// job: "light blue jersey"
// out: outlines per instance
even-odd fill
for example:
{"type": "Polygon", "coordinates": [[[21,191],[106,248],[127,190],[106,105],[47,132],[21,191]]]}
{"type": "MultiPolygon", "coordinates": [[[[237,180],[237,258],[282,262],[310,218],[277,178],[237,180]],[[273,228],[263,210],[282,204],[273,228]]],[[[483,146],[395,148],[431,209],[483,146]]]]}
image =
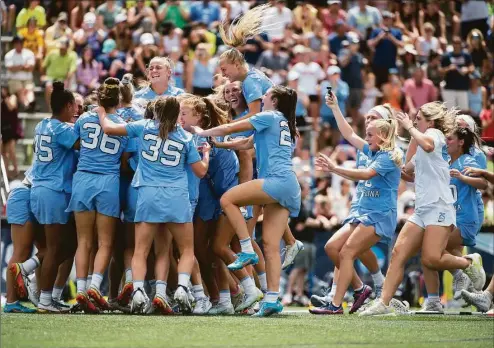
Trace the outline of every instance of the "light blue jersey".
{"type": "Polygon", "coordinates": [[[70,194],[72,188],[72,179],[76,164],[74,151],[72,148],[78,137],[73,127],[54,118],[47,118],[38,123],[35,129],[35,159],[32,170],[32,181],[33,187],[42,186],[57,191],[63,191],[70,194]]]}
{"type": "MultiPolygon", "coordinates": [[[[358,207],[358,204],[364,188],[365,180],[360,180],[357,184],[355,191],[355,194],[353,198],[351,203],[350,210],[352,210],[358,207]]],[[[357,149],[356,162],[356,169],[366,169],[369,162],[369,157],[361,151],[357,149]]]]}
{"type": "Polygon", "coordinates": [[[396,211],[397,207],[397,195],[398,187],[401,177],[401,169],[395,164],[391,158],[391,153],[386,151],[378,151],[374,153],[369,149],[369,145],[367,143],[364,147],[363,152],[369,157],[369,161],[367,167],[375,170],[378,174],[369,180],[365,181],[359,202],[359,207],[368,210],[388,211],[392,210],[396,211]]]}
{"type": "MultiPolygon", "coordinates": [[[[481,150],[475,146],[472,146],[470,150],[470,154],[475,160],[479,166],[480,169],[487,169],[487,159],[485,153],[481,150]]],[[[479,224],[479,228],[481,227],[484,219],[484,204],[482,198],[482,192],[479,190],[477,190],[476,194],[478,214],[479,224]]]]}
{"type": "Polygon", "coordinates": [[[246,78],[242,82],[242,93],[248,105],[249,104],[256,100],[262,99],[264,95],[274,84],[265,74],[260,71],[256,69],[250,69],[247,73],[246,78]]]}
{"type": "MultiPolygon", "coordinates": [[[[213,186],[216,197],[220,197],[229,189],[234,186],[238,185],[239,162],[235,152],[232,150],[213,147],[210,154],[210,162],[208,170],[208,178],[213,186]]],[[[217,137],[218,143],[223,141],[222,137],[217,137]]]]}
{"type": "Polygon", "coordinates": [[[292,172],[292,160],[291,162],[293,142],[291,137],[287,119],[278,111],[265,111],[257,114],[248,119],[255,129],[254,138],[258,172],[258,178],[265,178],[271,176],[277,176],[292,172]]]}
{"type": "MultiPolygon", "coordinates": [[[[88,112],[79,117],[74,126],[75,132],[80,138],[80,147],[79,162],[77,167],[78,171],[83,171],[100,174],[120,174],[120,160],[122,153],[126,150],[128,143],[128,137],[116,136],[110,136],[104,133],[97,114],[93,112],[88,112]]],[[[107,117],[115,123],[124,123],[116,114],[109,114],[107,117]]]]}
{"type": "MultiPolygon", "coordinates": [[[[224,139],[225,141],[229,141],[234,139],[238,139],[245,138],[249,137],[254,134],[254,131],[252,130],[248,130],[246,131],[235,133],[231,133],[233,134],[227,135],[224,139]]],[[[237,116],[235,116],[234,120],[240,119],[241,118],[248,114],[248,112],[250,111],[246,110],[237,116]]]]}
{"type": "Polygon", "coordinates": [[[184,130],[181,126],[177,125],[174,131],[170,132],[167,139],[161,139],[159,136],[159,125],[158,121],[147,119],[127,124],[126,129],[129,137],[135,137],[139,138],[138,142],[139,156],[139,163],[131,186],[138,187],[146,186],[167,187],[174,187],[187,188],[187,182],[186,165],[200,161],[201,158],[192,140],[192,135],[184,130]]]}
{"type": "Polygon", "coordinates": [[[117,115],[125,122],[132,122],[142,120],[144,115],[142,111],[133,106],[129,107],[125,107],[117,109],[117,115]]]}
{"type": "MultiPolygon", "coordinates": [[[[451,177],[450,185],[455,201],[454,205],[456,210],[456,215],[457,225],[460,225],[464,223],[478,223],[477,204],[477,200],[476,195],[477,189],[472,186],[467,184],[456,178],[451,177]]],[[[479,168],[480,167],[474,157],[468,154],[464,154],[458,158],[455,162],[450,165],[450,169],[456,169],[461,172],[467,167],[479,168]]]]}
{"type": "Polygon", "coordinates": [[[163,94],[159,95],[149,86],[143,88],[136,92],[134,96],[135,99],[139,99],[139,98],[147,100],[153,100],[159,96],[176,96],[184,93],[184,90],[177,88],[173,86],[169,85],[168,88],[163,94]]]}
{"type": "MultiPolygon", "coordinates": [[[[194,201],[198,199],[199,195],[199,184],[201,179],[194,174],[190,165],[187,165],[186,167],[188,183],[189,197],[189,201],[194,201]]],[[[208,140],[195,134],[192,137],[192,146],[196,148],[201,145],[208,140]]]]}

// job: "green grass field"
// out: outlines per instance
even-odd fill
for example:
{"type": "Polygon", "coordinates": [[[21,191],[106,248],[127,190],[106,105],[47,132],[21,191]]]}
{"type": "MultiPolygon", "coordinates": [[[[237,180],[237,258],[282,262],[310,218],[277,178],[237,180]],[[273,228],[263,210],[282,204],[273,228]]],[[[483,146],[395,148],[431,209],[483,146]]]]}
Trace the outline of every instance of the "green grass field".
{"type": "Polygon", "coordinates": [[[1,331],[1,348],[24,347],[120,347],[247,347],[254,346],[263,347],[319,347],[326,346],[349,347],[361,346],[370,347],[474,347],[494,347],[494,318],[463,316],[411,316],[376,318],[359,318],[353,315],[335,316],[316,316],[292,311],[276,317],[260,319],[240,316],[228,317],[203,317],[177,316],[173,317],[113,315],[34,315],[4,314],[0,315],[1,331]]]}

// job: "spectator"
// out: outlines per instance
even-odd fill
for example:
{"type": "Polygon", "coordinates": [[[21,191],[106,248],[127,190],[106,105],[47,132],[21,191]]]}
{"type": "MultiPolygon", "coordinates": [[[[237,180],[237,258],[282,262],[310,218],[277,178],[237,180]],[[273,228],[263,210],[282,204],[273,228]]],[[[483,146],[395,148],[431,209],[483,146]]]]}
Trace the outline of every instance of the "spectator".
{"type": "Polygon", "coordinates": [[[46,16],[45,9],[41,6],[39,0],[26,0],[24,8],[21,10],[16,19],[16,26],[17,30],[21,29],[27,26],[27,22],[31,17],[35,17],[37,24],[40,28],[44,28],[46,25],[46,16]]]}
{"type": "Polygon", "coordinates": [[[141,26],[144,19],[147,18],[152,22],[153,27],[155,26],[157,21],[156,18],[155,13],[152,7],[146,5],[145,0],[137,0],[134,7],[133,5],[128,11],[128,23],[131,30],[136,30],[141,26]]]}
{"type": "Polygon", "coordinates": [[[266,13],[264,27],[268,26],[273,23],[275,18],[278,25],[271,27],[267,34],[270,41],[277,39],[284,39],[285,35],[285,29],[293,23],[293,14],[291,10],[285,6],[285,0],[275,0],[275,6],[268,9],[266,13]]]}
{"type": "Polygon", "coordinates": [[[314,51],[319,52],[324,49],[327,49],[328,36],[326,31],[324,29],[320,20],[314,21],[312,31],[307,33],[303,35],[305,39],[305,45],[314,51]]]}
{"type": "Polygon", "coordinates": [[[170,1],[167,1],[160,6],[157,12],[158,23],[171,22],[176,28],[183,29],[187,23],[190,17],[190,14],[186,5],[185,5],[178,0],[174,0],[170,1]]]}
{"type": "Polygon", "coordinates": [[[292,67],[291,71],[296,71],[299,75],[299,90],[309,96],[310,102],[309,115],[313,120],[313,122],[317,122],[317,110],[319,106],[319,97],[317,87],[319,81],[323,80],[325,76],[323,71],[320,65],[312,61],[312,51],[308,48],[302,47],[301,57],[301,61],[297,63],[292,67]]]}
{"type": "Polygon", "coordinates": [[[33,77],[33,72],[35,65],[35,56],[33,52],[27,48],[23,48],[23,37],[17,36],[13,38],[12,43],[14,48],[5,55],[4,60],[7,71],[6,75],[9,95],[16,95],[19,101],[29,112],[33,112],[35,107],[35,103],[33,77]]]}
{"type": "Polygon", "coordinates": [[[487,23],[489,11],[486,1],[476,0],[474,1],[470,0],[466,0],[461,3],[461,34],[462,40],[466,40],[467,37],[471,30],[476,29],[480,31],[484,37],[488,34],[489,27],[487,23]]]}
{"type": "Polygon", "coordinates": [[[110,31],[108,37],[113,39],[116,41],[118,50],[124,52],[129,52],[133,46],[132,40],[132,36],[130,28],[128,27],[127,18],[126,14],[120,12],[115,19],[115,25],[110,31]]]}
{"type": "Polygon", "coordinates": [[[328,87],[332,87],[332,92],[336,97],[338,101],[338,106],[339,106],[343,116],[346,116],[346,106],[349,95],[349,87],[347,83],[340,79],[341,73],[341,69],[337,66],[330,66],[327,71],[328,80],[321,82],[320,87],[321,107],[320,112],[321,116],[321,120],[325,123],[329,123],[333,129],[337,129],[336,121],[332,111],[326,104],[324,101],[326,93],[327,93],[328,87]]]}
{"type": "Polygon", "coordinates": [[[488,146],[494,147],[494,95],[490,95],[489,108],[483,109],[480,115],[480,118],[482,126],[482,132],[481,136],[488,146]]]}
{"type": "Polygon", "coordinates": [[[364,85],[364,97],[359,112],[362,115],[366,115],[368,111],[374,107],[377,103],[377,98],[383,97],[380,91],[376,86],[376,79],[374,73],[368,73],[364,85]]]}
{"type": "Polygon", "coordinates": [[[415,46],[418,53],[420,63],[424,63],[428,61],[429,55],[431,51],[439,52],[441,48],[440,43],[438,38],[434,36],[435,28],[431,23],[428,22],[424,24],[424,34],[418,37],[415,46]]]}
{"type": "Polygon", "coordinates": [[[165,55],[169,55],[173,51],[181,51],[183,31],[179,28],[176,28],[172,22],[163,22],[162,25],[162,50],[165,55]]]}
{"type": "Polygon", "coordinates": [[[12,179],[18,175],[18,168],[16,154],[16,144],[17,140],[23,137],[21,125],[18,116],[18,104],[16,94],[10,94],[7,87],[1,87],[1,113],[2,117],[1,128],[1,144],[3,160],[5,161],[5,168],[7,171],[7,178],[12,179]],[[9,170],[12,164],[13,169],[9,170]]]}
{"type": "Polygon", "coordinates": [[[337,0],[327,0],[328,8],[323,8],[325,9],[320,10],[320,20],[321,20],[325,30],[330,34],[335,30],[336,23],[340,20],[345,23],[347,15],[345,11],[341,7],[341,1],[337,0]]]}
{"type": "Polygon", "coordinates": [[[74,81],[72,79],[75,73],[77,66],[77,54],[73,51],[69,51],[70,42],[61,40],[59,43],[59,48],[46,56],[43,63],[43,68],[46,74],[41,78],[45,83],[45,95],[46,103],[49,107],[51,94],[53,89],[52,82],[56,80],[63,81],[65,84],[66,88],[71,88],[74,81]]]}
{"type": "Polygon", "coordinates": [[[78,60],[76,74],[77,88],[77,92],[84,96],[88,95],[99,87],[99,81],[102,71],[101,63],[97,62],[93,55],[91,47],[87,46],[83,49],[82,58],[78,60]]]}
{"type": "Polygon", "coordinates": [[[204,24],[199,23],[195,23],[190,26],[190,30],[188,35],[185,34],[187,30],[184,30],[184,35],[188,38],[185,40],[189,49],[185,52],[188,52],[188,59],[193,59],[195,51],[195,47],[200,43],[209,43],[210,54],[214,55],[216,48],[216,39],[217,41],[216,35],[207,30],[204,24]]]}
{"type": "Polygon", "coordinates": [[[215,73],[216,65],[214,61],[212,60],[208,50],[207,44],[202,43],[196,46],[195,58],[188,63],[187,68],[186,90],[191,93],[201,96],[207,96],[213,92],[212,88],[213,84],[213,77],[215,73]]]}
{"type": "Polygon", "coordinates": [[[426,78],[423,70],[418,66],[413,73],[413,77],[406,80],[404,84],[404,91],[406,103],[406,108],[412,118],[417,114],[418,109],[423,105],[427,103],[432,102],[437,100],[437,96],[436,89],[432,81],[426,78]]]}
{"type": "Polygon", "coordinates": [[[264,51],[257,62],[256,67],[263,70],[272,81],[276,84],[282,84],[285,82],[289,65],[290,58],[288,54],[281,50],[282,46],[282,40],[276,38],[272,40],[272,47],[264,51]]]}
{"type": "Polygon", "coordinates": [[[348,114],[356,124],[360,122],[359,117],[359,109],[361,105],[363,97],[363,89],[364,87],[362,77],[362,70],[364,66],[364,57],[359,52],[359,41],[357,37],[352,37],[349,42],[342,42],[343,47],[338,57],[338,61],[341,68],[341,79],[348,84],[350,90],[348,100],[348,114]]]}
{"type": "Polygon", "coordinates": [[[101,45],[105,38],[106,34],[103,30],[97,30],[95,26],[96,24],[96,16],[93,12],[89,12],[84,15],[84,19],[81,28],[77,30],[74,34],[74,39],[76,46],[76,50],[79,55],[83,49],[87,44],[91,47],[95,56],[98,56],[101,52],[101,45]]]}
{"type": "Polygon", "coordinates": [[[430,51],[427,64],[423,68],[425,72],[425,77],[431,80],[436,88],[436,89],[440,89],[440,84],[442,81],[441,62],[442,58],[440,54],[435,51],[430,51]]]}
{"type": "Polygon", "coordinates": [[[462,50],[462,41],[460,37],[453,37],[453,51],[443,55],[441,62],[441,71],[444,77],[445,83],[442,92],[442,98],[449,108],[456,106],[463,110],[468,110],[468,100],[469,80],[468,75],[474,71],[474,66],[470,54],[462,50]]]}
{"type": "Polygon", "coordinates": [[[221,12],[220,9],[220,5],[215,1],[205,0],[200,1],[196,1],[190,5],[190,20],[194,22],[199,22],[204,24],[208,27],[212,27],[215,22],[219,22],[221,20],[220,16],[221,12]]]}
{"type": "Polygon", "coordinates": [[[412,42],[416,40],[419,35],[417,24],[415,2],[407,0],[402,0],[398,11],[395,12],[395,26],[402,31],[403,35],[409,37],[412,42]]]}
{"type": "Polygon", "coordinates": [[[137,30],[133,31],[132,36],[132,40],[134,45],[138,45],[140,41],[140,37],[145,33],[150,33],[153,37],[154,41],[154,45],[158,46],[156,47],[161,47],[162,43],[161,37],[159,33],[156,31],[155,26],[152,22],[152,20],[148,17],[147,17],[142,20],[141,25],[137,30]]]}
{"type": "Polygon", "coordinates": [[[75,32],[83,27],[83,23],[87,13],[95,13],[94,6],[94,1],[90,0],[82,0],[78,2],[77,6],[72,9],[70,16],[70,26],[73,32],[75,32]]]}
{"type": "Polygon", "coordinates": [[[39,67],[41,62],[43,58],[44,44],[43,31],[37,27],[36,21],[36,17],[31,17],[28,21],[27,27],[19,30],[18,34],[23,37],[24,41],[23,47],[30,50],[34,53],[36,61],[36,66],[39,67]]]}
{"type": "Polygon", "coordinates": [[[484,61],[488,59],[489,57],[486,49],[484,40],[483,35],[478,29],[473,29],[469,34],[467,38],[467,44],[470,55],[471,54],[473,65],[474,63],[475,68],[479,69],[483,67],[484,61]]]}
{"type": "Polygon", "coordinates": [[[388,71],[392,68],[396,68],[397,51],[399,47],[403,47],[404,45],[402,41],[402,35],[400,30],[392,27],[394,16],[391,12],[385,11],[383,14],[383,22],[380,28],[377,28],[373,30],[367,43],[370,48],[375,50],[373,60],[372,67],[373,71],[376,76],[376,83],[378,88],[385,82],[388,80],[388,71]]]}
{"type": "Polygon", "coordinates": [[[470,87],[468,91],[468,99],[470,115],[478,120],[481,111],[487,107],[487,91],[485,87],[481,83],[480,79],[481,77],[479,72],[476,70],[469,75],[470,81],[470,87]]]}
{"type": "Polygon", "coordinates": [[[421,36],[425,36],[425,23],[430,23],[434,26],[435,30],[434,35],[439,39],[442,46],[445,46],[447,42],[446,35],[446,19],[444,13],[440,9],[437,0],[427,0],[425,9],[419,10],[419,29],[421,36]]]}
{"type": "Polygon", "coordinates": [[[221,6],[222,4],[221,14],[220,16],[222,21],[226,20],[228,21],[232,21],[239,16],[245,13],[250,9],[250,5],[249,1],[241,0],[223,0],[221,6]]]}
{"type": "Polygon", "coordinates": [[[377,8],[367,5],[368,1],[362,0],[358,0],[358,5],[350,9],[347,16],[348,25],[352,28],[356,30],[361,40],[366,40],[373,28],[375,28],[379,26],[382,20],[381,13],[377,8]]]}
{"type": "Polygon", "coordinates": [[[270,46],[268,42],[268,36],[264,32],[260,34],[248,39],[246,42],[246,44],[238,48],[244,55],[246,61],[250,67],[255,66],[264,50],[269,48],[270,46]]]}
{"type": "Polygon", "coordinates": [[[122,7],[118,4],[116,0],[108,0],[104,3],[97,7],[96,11],[97,19],[97,27],[106,31],[111,30],[115,25],[116,16],[122,12],[122,7]]]}
{"type": "Polygon", "coordinates": [[[149,33],[144,33],[140,39],[140,45],[135,48],[134,53],[134,59],[132,67],[132,73],[135,79],[145,80],[147,72],[147,67],[152,58],[159,54],[158,48],[154,42],[154,37],[149,33]]]}
{"type": "Polygon", "coordinates": [[[96,59],[101,65],[102,70],[100,74],[100,79],[103,80],[109,77],[115,77],[119,79],[123,78],[123,75],[127,72],[125,68],[126,62],[127,61],[125,53],[118,50],[115,40],[111,39],[106,39],[103,44],[102,54],[97,57],[96,59]]]}
{"type": "Polygon", "coordinates": [[[307,125],[306,117],[307,115],[307,111],[310,102],[308,96],[303,93],[304,92],[299,91],[298,85],[298,81],[300,76],[296,71],[292,71],[288,74],[287,79],[288,87],[294,89],[297,93],[297,103],[295,112],[296,116],[296,123],[297,127],[303,127],[307,125]]]}
{"type": "Polygon", "coordinates": [[[317,9],[311,5],[309,1],[298,1],[297,5],[293,11],[294,21],[293,23],[295,27],[305,33],[311,32],[314,23],[317,19],[317,9]]]}
{"type": "Polygon", "coordinates": [[[47,25],[51,26],[52,25],[58,20],[58,15],[62,12],[68,13],[68,5],[67,1],[63,0],[54,0],[50,2],[50,5],[47,12],[47,25]]]}
{"type": "Polygon", "coordinates": [[[58,43],[61,41],[67,41],[71,40],[72,36],[72,30],[68,27],[67,22],[67,13],[61,12],[58,16],[58,18],[56,22],[46,30],[45,35],[45,50],[46,48],[45,56],[49,54],[54,50],[58,48],[58,43]]]}
{"type": "MultiPolygon", "coordinates": [[[[334,187],[330,187],[328,191],[328,198],[331,203],[331,214],[337,218],[337,221],[344,221],[348,216],[350,208],[350,204],[352,199],[351,186],[351,181],[344,179],[340,183],[339,188],[334,187]]],[[[340,147],[349,145],[339,145],[340,147]]]]}
{"type": "Polygon", "coordinates": [[[350,42],[350,38],[347,34],[345,23],[343,20],[338,20],[335,24],[335,29],[333,33],[329,35],[328,40],[330,51],[337,57],[341,48],[341,43],[344,41],[350,42]]]}
{"type": "Polygon", "coordinates": [[[400,58],[399,63],[400,77],[404,80],[410,78],[417,67],[421,67],[420,66],[417,61],[417,52],[412,44],[406,44],[403,49],[403,53],[400,58]]]}
{"type": "MultiPolygon", "coordinates": [[[[0,1],[0,5],[2,16],[2,33],[6,33],[6,35],[11,36],[15,25],[16,19],[16,5],[12,2],[16,2],[15,1],[11,1],[9,5],[6,5],[4,1],[0,1]]],[[[16,0],[19,1],[21,0],[16,0]]]]}
{"type": "Polygon", "coordinates": [[[382,87],[383,103],[388,103],[397,110],[402,110],[403,95],[402,84],[399,75],[398,69],[394,68],[389,68],[388,80],[382,87]]]}
{"type": "MultiPolygon", "coordinates": [[[[180,48],[173,48],[169,55],[174,65],[173,70],[172,68],[173,75],[172,73],[172,78],[174,82],[174,86],[181,89],[184,89],[185,87],[184,79],[185,67],[184,63],[180,60],[181,53],[179,49],[180,48]]],[[[213,87],[216,88],[216,86],[213,87]]]]}

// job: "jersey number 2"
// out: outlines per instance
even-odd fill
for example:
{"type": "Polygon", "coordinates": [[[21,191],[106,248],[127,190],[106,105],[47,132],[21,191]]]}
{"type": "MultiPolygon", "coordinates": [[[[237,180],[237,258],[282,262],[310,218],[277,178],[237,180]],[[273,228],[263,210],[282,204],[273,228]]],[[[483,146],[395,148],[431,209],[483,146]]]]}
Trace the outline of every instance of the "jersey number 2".
{"type": "MultiPolygon", "coordinates": [[[[282,129],[280,133],[280,139],[279,144],[283,146],[287,146],[291,147],[292,145],[291,140],[291,136],[290,131],[286,130],[287,129],[282,129]]],[[[280,127],[288,127],[288,122],[284,121],[281,121],[280,123],[280,127]]]]}

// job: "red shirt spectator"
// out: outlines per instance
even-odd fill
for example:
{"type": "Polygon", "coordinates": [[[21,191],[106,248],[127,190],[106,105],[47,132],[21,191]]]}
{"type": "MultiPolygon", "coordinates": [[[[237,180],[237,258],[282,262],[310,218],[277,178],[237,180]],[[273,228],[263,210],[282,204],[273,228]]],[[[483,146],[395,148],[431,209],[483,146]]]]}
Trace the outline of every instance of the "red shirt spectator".
{"type": "Polygon", "coordinates": [[[494,106],[494,97],[491,97],[491,105],[489,109],[483,109],[480,114],[480,118],[482,125],[482,139],[487,142],[488,146],[493,146],[494,142],[494,116],[493,112],[494,106]]]}
{"type": "Polygon", "coordinates": [[[415,115],[418,109],[423,105],[430,102],[437,100],[437,96],[436,89],[432,81],[424,77],[424,72],[421,68],[417,68],[413,74],[413,78],[407,79],[404,84],[404,89],[406,100],[408,110],[411,115],[415,115]]]}
{"type": "Polygon", "coordinates": [[[320,12],[320,18],[322,22],[324,27],[329,34],[333,32],[337,21],[341,20],[346,23],[346,12],[341,7],[341,1],[334,1],[330,0],[327,5],[329,5],[327,9],[322,9],[320,12]]]}

